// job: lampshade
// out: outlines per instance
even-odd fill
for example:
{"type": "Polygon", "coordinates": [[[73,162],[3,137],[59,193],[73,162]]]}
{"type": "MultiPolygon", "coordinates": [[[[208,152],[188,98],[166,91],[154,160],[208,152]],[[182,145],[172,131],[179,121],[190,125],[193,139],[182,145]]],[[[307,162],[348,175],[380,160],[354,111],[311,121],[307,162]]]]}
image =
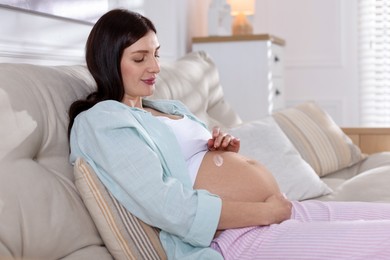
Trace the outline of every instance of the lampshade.
{"type": "Polygon", "coordinates": [[[249,15],[253,15],[255,11],[255,4],[254,0],[227,0],[231,7],[231,13],[234,17],[235,16],[239,14],[249,15]]]}
{"type": "Polygon", "coordinates": [[[232,25],[232,29],[233,35],[243,35],[252,34],[253,32],[253,27],[250,23],[247,18],[247,16],[251,16],[254,15],[255,11],[255,0],[227,0],[227,1],[231,7],[231,15],[234,16],[234,20],[232,25]]]}

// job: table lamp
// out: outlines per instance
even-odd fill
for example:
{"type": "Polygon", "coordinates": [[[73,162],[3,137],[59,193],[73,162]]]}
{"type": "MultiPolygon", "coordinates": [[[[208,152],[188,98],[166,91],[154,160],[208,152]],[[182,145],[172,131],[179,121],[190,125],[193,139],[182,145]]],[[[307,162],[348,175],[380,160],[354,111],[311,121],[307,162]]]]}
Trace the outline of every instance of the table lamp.
{"type": "Polygon", "coordinates": [[[254,5],[254,0],[230,0],[226,1],[230,4],[231,8],[231,15],[234,17],[232,25],[232,31],[233,35],[239,35],[252,34],[253,32],[253,27],[249,21],[247,17],[249,15],[253,15],[254,13],[255,6],[254,5]]]}

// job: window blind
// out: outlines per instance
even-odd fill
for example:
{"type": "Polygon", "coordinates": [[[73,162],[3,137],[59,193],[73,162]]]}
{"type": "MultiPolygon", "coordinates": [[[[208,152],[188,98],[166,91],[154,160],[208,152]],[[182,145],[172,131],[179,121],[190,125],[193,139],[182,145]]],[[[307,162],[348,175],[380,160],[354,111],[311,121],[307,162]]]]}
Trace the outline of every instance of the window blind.
{"type": "Polygon", "coordinates": [[[360,40],[359,53],[361,93],[361,123],[365,126],[390,126],[390,16],[390,0],[359,0],[359,30],[360,40]]]}

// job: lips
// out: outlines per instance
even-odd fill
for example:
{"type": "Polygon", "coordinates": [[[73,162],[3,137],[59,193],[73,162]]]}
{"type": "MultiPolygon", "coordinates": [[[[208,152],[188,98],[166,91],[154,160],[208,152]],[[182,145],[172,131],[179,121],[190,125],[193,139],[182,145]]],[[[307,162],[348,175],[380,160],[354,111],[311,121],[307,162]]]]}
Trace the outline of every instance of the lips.
{"type": "Polygon", "coordinates": [[[156,78],[150,78],[148,79],[142,80],[145,84],[152,85],[154,85],[156,81],[156,78]]]}

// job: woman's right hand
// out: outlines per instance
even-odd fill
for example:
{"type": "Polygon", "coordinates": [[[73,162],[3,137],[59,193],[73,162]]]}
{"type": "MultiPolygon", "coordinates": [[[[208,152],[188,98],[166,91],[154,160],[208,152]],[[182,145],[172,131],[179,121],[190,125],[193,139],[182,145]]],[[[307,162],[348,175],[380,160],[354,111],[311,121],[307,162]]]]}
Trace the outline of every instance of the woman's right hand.
{"type": "Polygon", "coordinates": [[[269,221],[270,221],[269,225],[272,224],[277,224],[291,218],[292,210],[292,205],[291,201],[288,200],[284,194],[276,194],[278,195],[273,195],[269,197],[265,200],[265,204],[268,206],[269,210],[269,221]]]}
{"type": "Polygon", "coordinates": [[[221,216],[218,227],[219,230],[252,226],[277,224],[291,218],[292,208],[292,204],[282,193],[268,197],[264,202],[243,202],[224,200],[223,199],[221,216]]]}

